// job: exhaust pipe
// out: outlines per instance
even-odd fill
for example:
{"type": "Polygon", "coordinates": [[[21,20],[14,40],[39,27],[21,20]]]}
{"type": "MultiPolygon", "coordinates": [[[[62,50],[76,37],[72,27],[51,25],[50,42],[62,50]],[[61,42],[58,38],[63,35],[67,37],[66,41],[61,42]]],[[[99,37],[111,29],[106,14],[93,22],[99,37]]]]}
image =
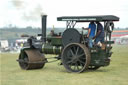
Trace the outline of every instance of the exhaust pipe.
{"type": "Polygon", "coordinates": [[[42,20],[41,19],[42,27],[42,38],[41,38],[43,43],[47,42],[46,41],[46,29],[47,19],[47,15],[43,15],[41,16],[42,20]]]}

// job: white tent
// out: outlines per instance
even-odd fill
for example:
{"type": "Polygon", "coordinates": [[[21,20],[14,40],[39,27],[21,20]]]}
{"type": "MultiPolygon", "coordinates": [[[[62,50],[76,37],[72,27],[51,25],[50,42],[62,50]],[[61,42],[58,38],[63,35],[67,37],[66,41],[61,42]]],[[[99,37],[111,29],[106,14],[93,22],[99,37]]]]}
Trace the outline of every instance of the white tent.
{"type": "Polygon", "coordinates": [[[128,39],[128,35],[124,35],[126,36],[122,36],[119,38],[124,38],[128,39]]]}

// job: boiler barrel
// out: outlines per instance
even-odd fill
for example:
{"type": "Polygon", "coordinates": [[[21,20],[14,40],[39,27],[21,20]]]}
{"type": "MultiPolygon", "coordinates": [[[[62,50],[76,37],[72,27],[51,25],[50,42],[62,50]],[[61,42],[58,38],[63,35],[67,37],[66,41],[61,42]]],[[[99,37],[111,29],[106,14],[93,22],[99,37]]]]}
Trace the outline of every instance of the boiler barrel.
{"type": "Polygon", "coordinates": [[[48,44],[43,44],[42,47],[42,52],[46,54],[60,54],[62,49],[62,46],[52,46],[48,44]]]}

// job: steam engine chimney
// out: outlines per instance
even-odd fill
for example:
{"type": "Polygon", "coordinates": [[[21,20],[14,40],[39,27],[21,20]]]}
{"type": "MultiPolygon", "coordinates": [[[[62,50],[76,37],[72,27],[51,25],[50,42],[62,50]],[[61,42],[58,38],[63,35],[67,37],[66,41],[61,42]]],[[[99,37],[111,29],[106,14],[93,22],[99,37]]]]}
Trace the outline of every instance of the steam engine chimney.
{"type": "Polygon", "coordinates": [[[47,19],[47,15],[42,15],[41,17],[42,29],[42,42],[45,43],[46,41],[46,29],[47,19]]]}

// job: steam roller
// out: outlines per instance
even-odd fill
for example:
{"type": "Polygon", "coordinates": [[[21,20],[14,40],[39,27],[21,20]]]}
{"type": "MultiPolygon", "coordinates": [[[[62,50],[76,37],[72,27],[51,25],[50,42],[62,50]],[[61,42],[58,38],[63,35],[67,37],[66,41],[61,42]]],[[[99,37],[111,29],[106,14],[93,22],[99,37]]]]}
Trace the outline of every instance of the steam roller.
{"type": "Polygon", "coordinates": [[[18,61],[20,67],[25,70],[34,69],[39,69],[43,68],[45,64],[59,60],[61,61],[60,65],[63,65],[67,72],[80,73],[81,73],[88,70],[96,70],[100,68],[101,67],[107,66],[110,64],[110,60],[112,53],[111,49],[112,49],[111,43],[112,45],[114,42],[115,41],[111,41],[111,34],[114,28],[114,21],[119,21],[119,18],[115,16],[110,15],[96,16],[67,16],[58,17],[57,20],[60,21],[66,21],[66,29],[62,32],[57,34],[52,31],[51,30],[50,36],[46,36],[47,32],[46,33],[47,26],[46,28],[47,19],[47,15],[43,15],[41,18],[42,22],[41,21],[42,29],[41,34],[38,34],[38,36],[31,36],[25,35],[22,37],[28,37],[26,42],[20,52],[19,57],[17,61],[18,61]],[[89,38],[85,36],[87,36],[83,29],[81,32],[77,29],[79,28],[75,28],[76,23],[85,22],[93,22],[103,22],[104,24],[103,28],[104,30],[105,35],[104,40],[106,42],[102,43],[106,46],[103,49],[102,47],[104,46],[97,45],[93,45],[93,47],[91,49],[89,46],[89,38]],[[54,57],[50,57],[46,58],[44,54],[48,54],[57,55],[54,57]],[[53,59],[50,61],[48,60],[53,59]]]}

